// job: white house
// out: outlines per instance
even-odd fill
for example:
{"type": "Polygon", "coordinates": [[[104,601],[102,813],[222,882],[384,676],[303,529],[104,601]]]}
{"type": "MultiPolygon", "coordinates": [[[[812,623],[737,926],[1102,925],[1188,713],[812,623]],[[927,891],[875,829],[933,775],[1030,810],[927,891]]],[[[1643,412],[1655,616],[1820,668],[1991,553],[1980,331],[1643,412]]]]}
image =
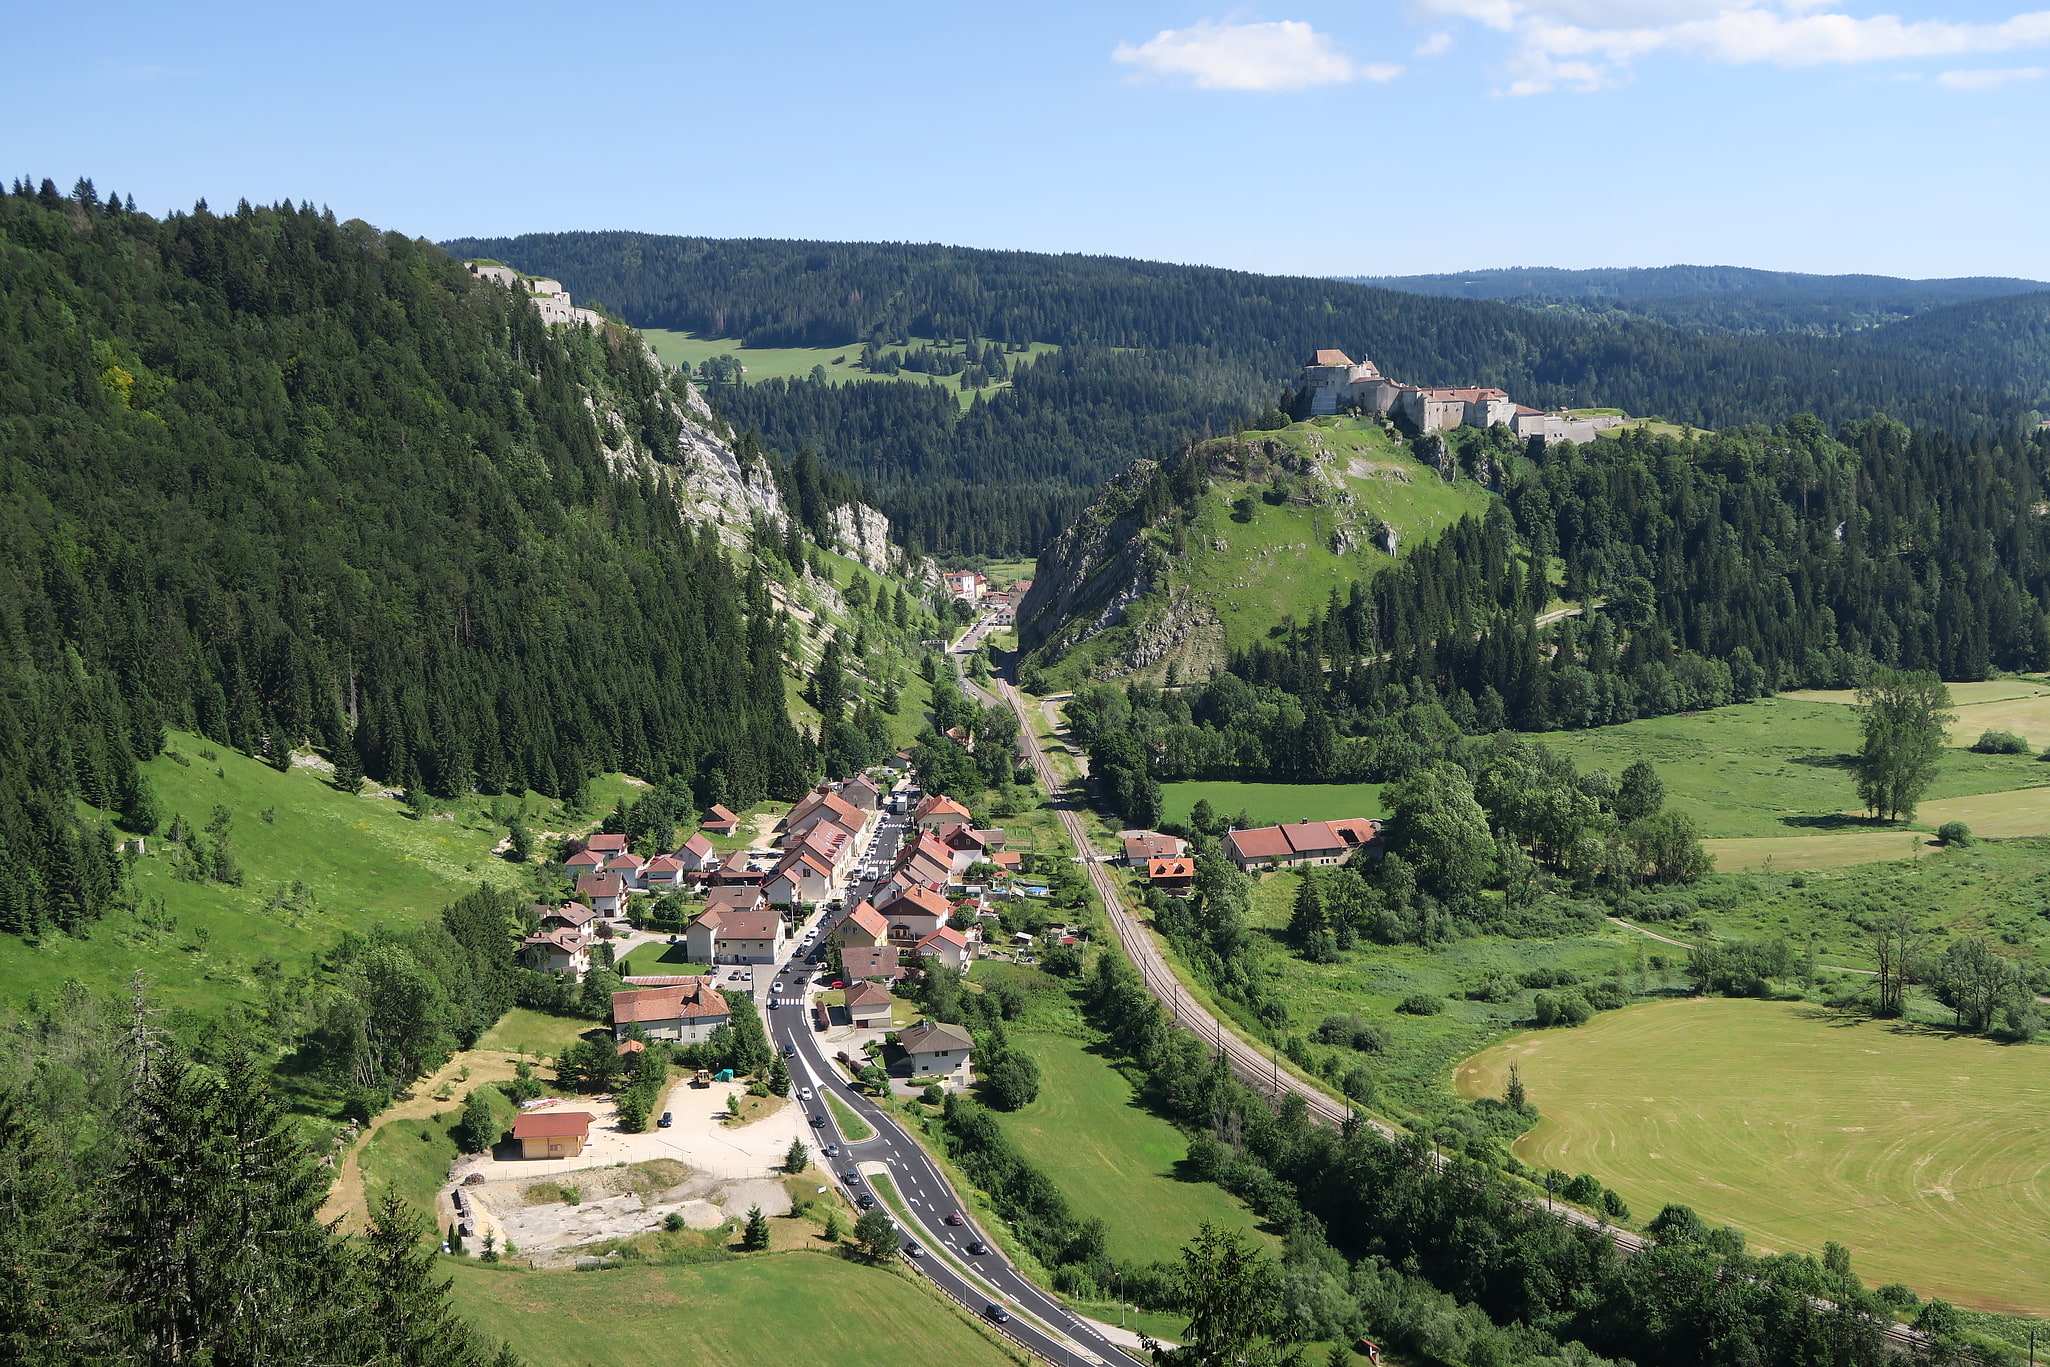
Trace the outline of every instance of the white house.
{"type": "Polygon", "coordinates": [[[973,1045],[972,1038],[959,1026],[926,1020],[900,1033],[899,1043],[905,1054],[911,1077],[935,1076],[947,1089],[965,1088],[970,1078],[970,1061],[973,1045]]]}
{"type": "Polygon", "coordinates": [[[599,873],[585,873],[578,876],[576,884],[576,896],[595,911],[599,916],[612,917],[623,915],[628,889],[624,879],[619,874],[609,871],[599,873]]]}
{"type": "Polygon", "coordinates": [[[615,1039],[627,1039],[630,1025],[638,1023],[650,1038],[688,1043],[702,1043],[717,1027],[731,1023],[730,1008],[711,977],[686,978],[673,985],[615,992],[612,996],[615,1039]]]}
{"type": "Polygon", "coordinates": [[[723,911],[715,907],[698,916],[686,930],[687,951],[695,962],[749,964],[772,962],[784,938],[785,926],[780,914],[770,909],[747,911],[723,911]]]}
{"type": "Polygon", "coordinates": [[[684,869],[695,872],[704,870],[720,861],[715,848],[703,832],[695,833],[676,850],[673,857],[680,861],[684,869]]]}
{"type": "Polygon", "coordinates": [[[965,934],[945,925],[916,943],[915,951],[918,955],[932,958],[957,972],[965,971],[971,958],[970,942],[965,934]]]}
{"type": "Polygon", "coordinates": [[[526,938],[523,943],[523,954],[528,967],[539,971],[567,973],[580,981],[590,965],[589,942],[581,930],[560,928],[541,931],[526,938]]]}

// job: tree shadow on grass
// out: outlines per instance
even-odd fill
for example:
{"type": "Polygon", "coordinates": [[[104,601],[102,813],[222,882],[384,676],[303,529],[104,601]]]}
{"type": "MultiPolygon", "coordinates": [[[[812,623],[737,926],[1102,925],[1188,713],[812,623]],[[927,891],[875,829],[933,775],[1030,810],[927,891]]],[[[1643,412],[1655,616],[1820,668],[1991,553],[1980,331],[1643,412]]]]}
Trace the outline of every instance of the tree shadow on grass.
{"type": "Polygon", "coordinates": [[[1801,813],[1782,816],[1778,819],[1780,824],[1806,830],[1835,831],[1891,831],[1906,834],[1913,833],[1892,820],[1872,816],[1838,812],[1834,813],[1801,813]]]}
{"type": "Polygon", "coordinates": [[[1788,757],[1787,762],[1810,767],[1838,770],[1851,770],[1856,768],[1859,759],[1856,755],[1839,753],[1835,755],[1815,754],[1788,757]]]}

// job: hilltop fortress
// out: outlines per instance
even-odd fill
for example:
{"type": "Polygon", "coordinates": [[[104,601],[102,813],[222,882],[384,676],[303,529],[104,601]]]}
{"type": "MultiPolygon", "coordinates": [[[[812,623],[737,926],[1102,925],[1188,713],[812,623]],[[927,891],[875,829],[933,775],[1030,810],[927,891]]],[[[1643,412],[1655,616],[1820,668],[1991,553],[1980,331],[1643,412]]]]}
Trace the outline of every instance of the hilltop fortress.
{"type": "Polygon", "coordinates": [[[1301,389],[1308,395],[1310,416],[1336,414],[1345,409],[1399,417],[1423,435],[1462,425],[1486,427],[1499,423],[1510,427],[1519,437],[1539,437],[1583,443],[1594,439],[1598,431],[1623,425],[1626,420],[1619,416],[1573,417],[1559,411],[1550,413],[1515,402],[1505,391],[1497,388],[1430,388],[1395,381],[1383,375],[1369,360],[1355,362],[1340,349],[1318,350],[1302,371],[1301,389]]]}

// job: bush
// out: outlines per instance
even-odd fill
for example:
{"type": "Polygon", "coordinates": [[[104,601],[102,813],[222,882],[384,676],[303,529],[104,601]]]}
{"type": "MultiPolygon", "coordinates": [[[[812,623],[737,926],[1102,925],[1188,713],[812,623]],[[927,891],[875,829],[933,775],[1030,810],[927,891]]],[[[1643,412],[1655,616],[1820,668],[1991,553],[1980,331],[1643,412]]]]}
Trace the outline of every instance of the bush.
{"type": "Polygon", "coordinates": [[[1977,753],[2017,755],[2030,753],[2030,749],[2025,739],[2014,733],[1987,728],[1970,748],[1977,753]]]}
{"type": "Polygon", "coordinates": [[[1523,987],[1537,989],[1575,985],[1581,981],[1580,976],[1568,969],[1552,967],[1532,969],[1520,975],[1519,981],[1523,987]]]}
{"type": "Polygon", "coordinates": [[[1973,839],[1967,823],[1959,821],[1952,821],[1941,824],[1936,832],[1939,843],[1948,846],[1969,846],[1973,839]]]}
{"type": "Polygon", "coordinates": [[[1391,1036],[1385,1028],[1370,1023],[1356,1014],[1335,1014],[1325,1017],[1312,1033],[1312,1038],[1320,1043],[1365,1052],[1380,1052],[1388,1046],[1391,1036]]]}
{"type": "Polygon", "coordinates": [[[1428,994],[1417,993],[1406,997],[1397,1005],[1396,1010],[1401,1013],[1419,1016],[1432,1016],[1442,1013],[1446,1007],[1442,999],[1428,994]]]}
{"type": "Polygon", "coordinates": [[[1536,1024],[1541,1027],[1564,1026],[1576,1026],[1590,1019],[1594,1012],[1588,1001],[1577,993],[1569,992],[1562,993],[1540,992],[1533,997],[1533,1014],[1536,1024]]]}

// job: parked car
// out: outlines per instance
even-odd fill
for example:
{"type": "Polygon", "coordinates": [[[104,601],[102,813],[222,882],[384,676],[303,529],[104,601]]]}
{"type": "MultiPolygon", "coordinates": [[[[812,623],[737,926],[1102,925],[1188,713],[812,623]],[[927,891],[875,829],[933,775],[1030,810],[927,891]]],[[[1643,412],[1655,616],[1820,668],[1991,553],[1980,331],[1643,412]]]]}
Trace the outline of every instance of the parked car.
{"type": "Polygon", "coordinates": [[[995,1323],[1001,1324],[1009,1322],[1011,1316],[1001,1306],[991,1303],[985,1306],[984,1313],[986,1317],[995,1323]]]}
{"type": "Polygon", "coordinates": [[[843,980],[835,979],[830,983],[830,987],[835,990],[844,989],[846,985],[843,980]]]}
{"type": "Polygon", "coordinates": [[[658,1128],[670,1128],[673,1124],[673,1113],[665,1110],[657,1121],[658,1128]]]}
{"type": "Polygon", "coordinates": [[[990,1251],[989,1245],[977,1239],[966,1245],[966,1251],[972,1256],[980,1257],[988,1255],[990,1251]]]}

